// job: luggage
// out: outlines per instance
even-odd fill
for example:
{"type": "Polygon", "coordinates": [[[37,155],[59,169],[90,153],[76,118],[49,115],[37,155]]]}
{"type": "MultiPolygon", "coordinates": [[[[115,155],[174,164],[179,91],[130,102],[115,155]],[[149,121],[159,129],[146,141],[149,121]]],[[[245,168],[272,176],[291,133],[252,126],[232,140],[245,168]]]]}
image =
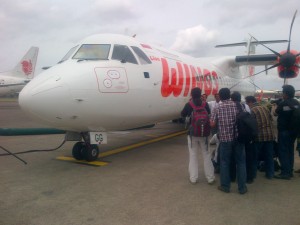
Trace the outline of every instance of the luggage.
{"type": "Polygon", "coordinates": [[[209,116],[207,111],[205,108],[205,102],[202,102],[201,106],[197,106],[193,103],[192,99],[189,103],[190,105],[193,109],[193,111],[191,115],[191,122],[189,130],[190,130],[190,135],[196,137],[208,137],[210,134],[210,129],[209,116]]]}

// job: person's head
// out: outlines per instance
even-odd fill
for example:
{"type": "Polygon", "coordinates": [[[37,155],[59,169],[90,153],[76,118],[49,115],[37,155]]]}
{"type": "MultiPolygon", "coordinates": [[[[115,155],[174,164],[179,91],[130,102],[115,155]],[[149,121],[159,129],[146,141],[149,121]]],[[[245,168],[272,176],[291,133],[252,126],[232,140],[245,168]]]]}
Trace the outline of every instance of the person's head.
{"type": "Polygon", "coordinates": [[[241,94],[238,92],[236,91],[232,93],[231,96],[231,100],[237,102],[241,102],[241,94]]]}
{"type": "Polygon", "coordinates": [[[206,94],[202,94],[201,96],[201,100],[204,101],[206,101],[207,97],[207,95],[206,94]]]}
{"type": "Polygon", "coordinates": [[[215,101],[218,102],[220,101],[220,98],[219,93],[217,93],[213,96],[215,97],[215,101]]]}
{"type": "Polygon", "coordinates": [[[219,94],[221,101],[222,101],[230,99],[230,90],[227,88],[222,88],[219,90],[219,94]]]}
{"type": "Polygon", "coordinates": [[[295,94],[295,90],[293,86],[291,85],[285,85],[282,87],[283,97],[285,99],[290,99],[294,98],[295,94]]]}
{"type": "Polygon", "coordinates": [[[252,107],[254,103],[258,102],[257,101],[255,97],[253,96],[246,96],[245,98],[246,104],[250,107],[252,107]]]}
{"type": "Polygon", "coordinates": [[[191,92],[192,99],[200,99],[201,97],[201,89],[198,87],[196,87],[192,89],[191,92]]]}

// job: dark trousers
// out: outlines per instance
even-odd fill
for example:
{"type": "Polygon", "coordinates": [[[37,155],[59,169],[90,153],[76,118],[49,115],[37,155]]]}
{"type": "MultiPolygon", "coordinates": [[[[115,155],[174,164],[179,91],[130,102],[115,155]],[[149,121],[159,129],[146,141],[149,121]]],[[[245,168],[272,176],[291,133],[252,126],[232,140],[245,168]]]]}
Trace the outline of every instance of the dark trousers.
{"type": "Polygon", "coordinates": [[[288,177],[292,176],[294,163],[294,144],[297,135],[293,132],[291,131],[286,130],[282,131],[278,131],[279,154],[279,159],[281,166],[281,172],[282,176],[288,176],[288,177]]]}
{"type": "Polygon", "coordinates": [[[251,182],[256,178],[257,170],[257,159],[258,157],[257,150],[256,146],[254,142],[250,143],[246,143],[245,145],[246,161],[247,182],[251,182]]]}
{"type": "Polygon", "coordinates": [[[256,142],[256,146],[258,153],[258,155],[262,157],[258,157],[258,158],[262,158],[265,163],[265,176],[268,178],[272,178],[274,175],[274,153],[273,149],[274,149],[273,141],[265,141],[263,142],[256,142]]]}
{"type": "MultiPolygon", "coordinates": [[[[256,178],[257,172],[257,163],[258,165],[257,158],[257,149],[254,143],[247,143],[245,144],[246,166],[247,182],[254,182],[252,181],[256,178]]],[[[236,179],[236,163],[234,158],[234,154],[231,155],[230,173],[230,177],[232,182],[234,182],[236,179]]]]}

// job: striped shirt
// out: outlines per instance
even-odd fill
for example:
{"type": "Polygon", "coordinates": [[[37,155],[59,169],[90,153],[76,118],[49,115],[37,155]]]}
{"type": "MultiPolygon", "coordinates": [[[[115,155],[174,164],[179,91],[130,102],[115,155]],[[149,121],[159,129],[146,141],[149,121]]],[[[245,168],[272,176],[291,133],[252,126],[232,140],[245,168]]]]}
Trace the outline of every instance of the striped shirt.
{"type": "Polygon", "coordinates": [[[236,119],[238,111],[236,104],[236,103],[230,100],[224,100],[226,101],[221,101],[217,107],[213,111],[211,116],[211,120],[217,124],[218,128],[218,135],[220,142],[229,142],[234,140],[237,136],[237,132],[236,119]]]}
{"type": "Polygon", "coordinates": [[[268,141],[272,141],[275,139],[273,131],[272,118],[271,114],[269,110],[266,106],[259,105],[258,103],[254,103],[251,109],[251,111],[255,117],[258,125],[258,136],[257,141],[259,142],[268,141]]]}

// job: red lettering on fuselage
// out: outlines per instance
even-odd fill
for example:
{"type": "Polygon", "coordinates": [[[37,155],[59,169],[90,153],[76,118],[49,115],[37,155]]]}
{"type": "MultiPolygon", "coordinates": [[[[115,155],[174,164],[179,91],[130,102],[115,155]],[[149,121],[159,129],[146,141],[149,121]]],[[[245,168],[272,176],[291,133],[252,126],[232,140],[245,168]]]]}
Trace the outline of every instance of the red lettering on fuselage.
{"type": "Polygon", "coordinates": [[[211,76],[210,71],[209,71],[206,69],[203,70],[204,76],[203,74],[204,78],[204,92],[208,97],[211,93],[212,87],[211,80],[211,76]]]}
{"type": "Polygon", "coordinates": [[[185,87],[184,96],[187,96],[189,94],[190,86],[190,73],[189,68],[187,64],[184,64],[184,66],[186,78],[185,81],[186,79],[185,87]]]}
{"type": "Polygon", "coordinates": [[[198,76],[198,86],[202,91],[203,87],[203,77],[202,70],[198,67],[197,66],[198,76]]]}
{"type": "Polygon", "coordinates": [[[171,68],[171,85],[170,82],[169,67],[167,62],[166,59],[161,58],[163,59],[161,59],[163,70],[163,76],[162,80],[161,93],[163,97],[168,97],[172,92],[175,97],[176,97],[180,95],[182,91],[183,83],[184,82],[182,65],[179,63],[177,63],[177,66],[178,70],[175,69],[176,68],[171,68]]]}
{"type": "Polygon", "coordinates": [[[160,61],[160,58],[154,56],[150,56],[150,60],[155,61],[160,61]]]}
{"type": "Polygon", "coordinates": [[[212,90],[212,95],[214,95],[218,93],[219,87],[218,78],[219,80],[217,73],[214,71],[211,72],[212,78],[214,80],[213,84],[214,82],[215,85],[212,90]]]}
{"type": "Polygon", "coordinates": [[[185,63],[176,62],[176,68],[169,68],[169,64],[165,58],[161,58],[160,60],[162,63],[162,72],[163,72],[162,76],[161,95],[164,97],[169,97],[172,93],[174,97],[178,97],[183,92],[183,96],[188,96],[192,88],[198,87],[207,95],[213,95],[217,93],[219,88],[218,79],[218,74],[214,71],[210,71],[206,69],[201,70],[201,67],[196,67],[192,65],[188,65],[185,63]]]}

